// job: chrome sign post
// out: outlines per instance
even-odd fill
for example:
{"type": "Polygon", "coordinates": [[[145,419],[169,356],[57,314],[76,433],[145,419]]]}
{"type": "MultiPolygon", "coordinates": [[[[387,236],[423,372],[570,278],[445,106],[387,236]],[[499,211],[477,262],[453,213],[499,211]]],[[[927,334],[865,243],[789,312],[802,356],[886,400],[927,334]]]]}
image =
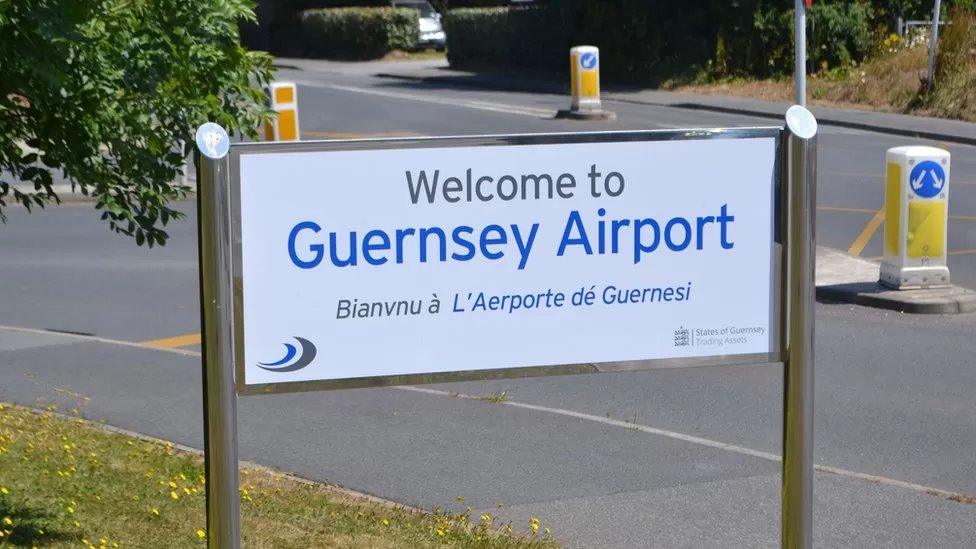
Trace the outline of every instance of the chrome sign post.
{"type": "Polygon", "coordinates": [[[228,161],[229,139],[225,130],[216,124],[208,123],[201,126],[196,132],[198,177],[198,246],[200,277],[203,366],[204,432],[206,485],[207,537],[209,549],[236,549],[240,547],[240,519],[238,485],[237,406],[233,370],[232,310],[229,211],[229,165],[228,161]]]}
{"type": "Polygon", "coordinates": [[[788,285],[786,295],[787,326],[784,359],[784,393],[782,496],[782,547],[790,549],[807,549],[812,547],[814,368],[815,244],[816,176],[816,145],[817,123],[812,114],[805,107],[793,106],[786,114],[787,184],[787,257],[788,285]]]}
{"type": "Polygon", "coordinates": [[[804,549],[810,546],[812,513],[813,305],[816,120],[805,108],[796,105],[787,112],[786,127],[768,127],[251,143],[230,143],[221,127],[207,123],[199,129],[199,216],[209,548],[240,547],[236,411],[236,396],[489,379],[783,362],[785,372],[783,436],[782,545],[804,549]]]}

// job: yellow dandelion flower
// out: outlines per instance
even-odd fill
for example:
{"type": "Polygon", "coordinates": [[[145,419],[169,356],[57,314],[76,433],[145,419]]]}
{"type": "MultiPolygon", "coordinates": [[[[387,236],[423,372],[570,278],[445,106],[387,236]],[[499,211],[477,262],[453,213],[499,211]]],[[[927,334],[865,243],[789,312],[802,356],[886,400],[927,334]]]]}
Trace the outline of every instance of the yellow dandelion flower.
{"type": "Polygon", "coordinates": [[[75,508],[70,506],[69,505],[66,509],[69,514],[73,514],[75,512],[75,508]]]}
{"type": "Polygon", "coordinates": [[[80,522],[78,521],[74,521],[74,523],[73,523],[75,527],[80,528],[81,526],[80,522]]]}
{"type": "Polygon", "coordinates": [[[384,526],[389,526],[390,524],[390,520],[386,518],[384,518],[382,522],[384,526]]]}
{"type": "Polygon", "coordinates": [[[205,530],[202,529],[198,529],[196,532],[197,537],[201,539],[203,539],[206,537],[206,533],[205,530]]]}
{"type": "Polygon", "coordinates": [[[8,525],[8,526],[13,524],[13,523],[12,519],[8,516],[7,516],[3,518],[3,524],[8,525]]]}
{"type": "Polygon", "coordinates": [[[167,483],[168,484],[170,488],[175,489],[177,488],[177,484],[175,482],[171,481],[167,483]]]}
{"type": "Polygon", "coordinates": [[[151,515],[156,516],[156,517],[160,516],[160,513],[159,509],[154,507],[150,511],[151,515]]]}
{"type": "Polygon", "coordinates": [[[179,496],[175,491],[171,491],[170,494],[171,499],[176,500],[180,499],[179,498],[179,496]]]}
{"type": "Polygon", "coordinates": [[[4,494],[5,495],[9,494],[9,492],[8,488],[4,487],[0,487],[0,493],[4,494]]]}

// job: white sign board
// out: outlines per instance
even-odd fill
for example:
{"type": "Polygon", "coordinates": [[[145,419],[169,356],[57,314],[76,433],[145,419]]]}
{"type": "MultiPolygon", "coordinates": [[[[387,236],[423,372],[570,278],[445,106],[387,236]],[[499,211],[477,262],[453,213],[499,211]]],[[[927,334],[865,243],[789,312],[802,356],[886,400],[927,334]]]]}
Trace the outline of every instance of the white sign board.
{"type": "Polygon", "coordinates": [[[388,142],[384,149],[349,142],[346,149],[283,151],[269,146],[232,147],[232,171],[236,188],[236,339],[240,393],[285,390],[414,382],[427,375],[479,371],[482,378],[545,366],[655,360],[766,355],[775,350],[774,202],[779,130],[775,128],[735,137],[662,138],[653,132],[603,136],[590,142],[470,145],[471,140],[388,142]]]}

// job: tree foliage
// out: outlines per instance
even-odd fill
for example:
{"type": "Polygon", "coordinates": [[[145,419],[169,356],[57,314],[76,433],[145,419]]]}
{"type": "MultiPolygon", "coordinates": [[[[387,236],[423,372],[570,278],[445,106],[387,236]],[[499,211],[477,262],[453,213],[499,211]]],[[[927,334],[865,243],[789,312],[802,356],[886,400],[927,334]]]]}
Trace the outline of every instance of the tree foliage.
{"type": "Polygon", "coordinates": [[[206,120],[221,124],[230,132],[252,134],[267,115],[262,87],[271,78],[271,60],[266,54],[245,51],[238,43],[238,21],[254,19],[250,0],[217,0],[197,3],[184,0],[0,0],[0,218],[10,206],[40,207],[61,201],[52,187],[56,177],[69,181],[73,189],[93,198],[112,230],[135,238],[138,244],[165,244],[165,224],[182,216],[169,203],[187,196],[191,189],[175,184],[192,144],[194,128],[206,120]]]}

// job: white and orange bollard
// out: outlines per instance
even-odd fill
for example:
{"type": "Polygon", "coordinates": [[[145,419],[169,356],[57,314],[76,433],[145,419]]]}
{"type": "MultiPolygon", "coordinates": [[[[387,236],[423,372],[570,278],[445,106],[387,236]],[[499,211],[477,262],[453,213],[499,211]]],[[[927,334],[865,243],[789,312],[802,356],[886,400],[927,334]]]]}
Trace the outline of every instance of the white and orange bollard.
{"type": "Polygon", "coordinates": [[[300,139],[298,114],[297,87],[293,82],[273,82],[270,86],[268,92],[271,107],[278,115],[272,120],[264,124],[264,136],[266,141],[296,141],[300,139]]]}

